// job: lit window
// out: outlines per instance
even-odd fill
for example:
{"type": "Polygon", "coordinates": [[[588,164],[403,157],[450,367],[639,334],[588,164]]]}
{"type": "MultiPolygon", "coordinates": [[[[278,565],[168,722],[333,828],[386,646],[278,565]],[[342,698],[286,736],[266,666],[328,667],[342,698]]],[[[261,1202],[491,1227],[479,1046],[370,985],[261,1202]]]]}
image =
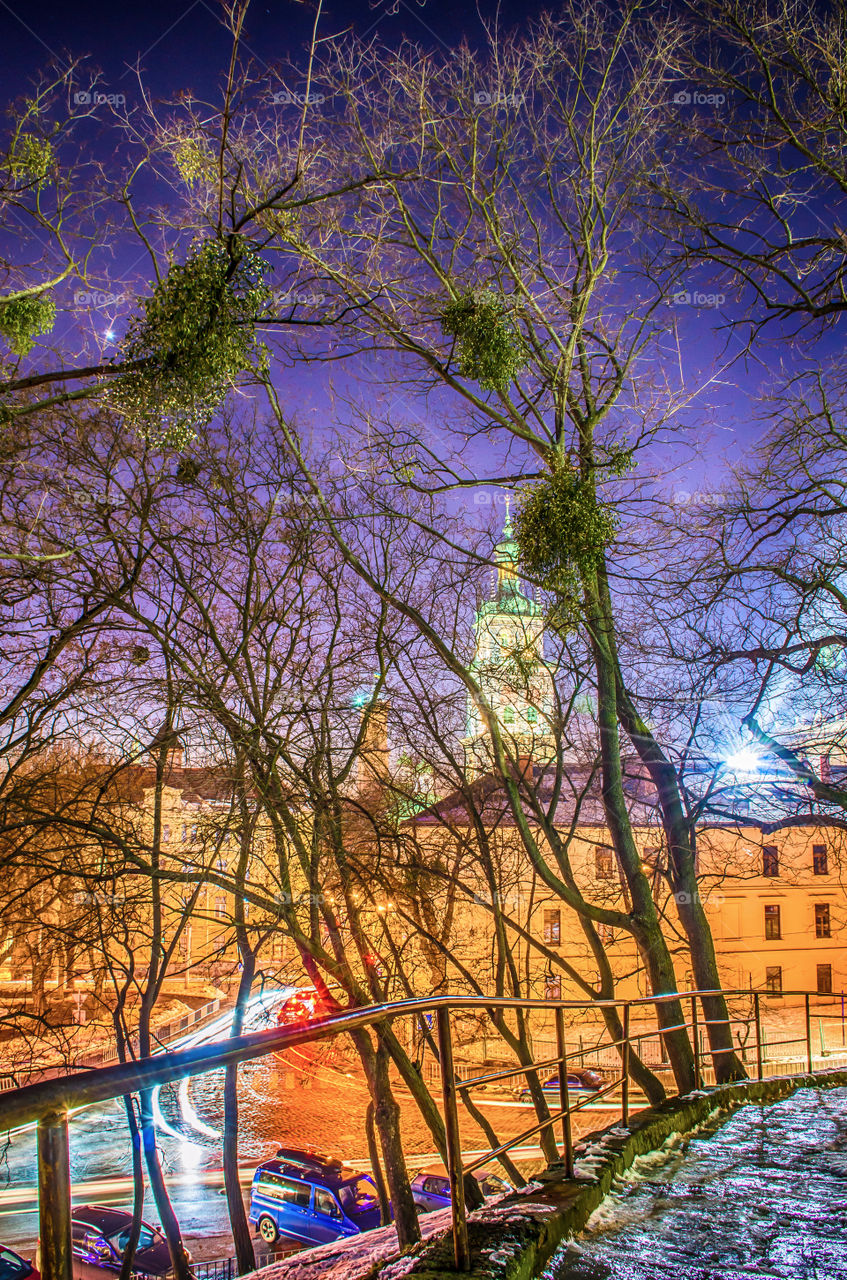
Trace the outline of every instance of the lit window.
{"type": "Polygon", "coordinates": [[[817,994],[832,995],[832,966],[829,964],[817,965],[817,994]]]}
{"type": "Polygon", "coordinates": [[[765,940],[777,940],[781,938],[781,915],[779,905],[765,905],[764,910],[765,936],[765,940]]]}
{"type": "Polygon", "coordinates": [[[768,846],[763,847],[763,859],[762,874],[767,877],[777,877],[779,874],[779,859],[777,846],[768,846]]]}
{"type": "Polygon", "coordinates": [[[595,846],[595,871],[597,879],[615,879],[615,860],[613,851],[607,847],[606,846],[595,846]]]}
{"type": "Polygon", "coordinates": [[[778,993],[782,993],[782,968],[779,966],[767,966],[765,972],[765,989],[771,992],[778,993]]]}
{"type": "Polygon", "coordinates": [[[819,903],[814,906],[815,916],[815,930],[816,936],[818,939],[831,937],[831,930],[830,907],[829,903],[819,903]]]}
{"type": "Polygon", "coordinates": [[[527,723],[537,723],[538,718],[538,714],[536,709],[532,707],[527,709],[526,715],[527,723]]]}
{"type": "Polygon", "coordinates": [[[548,943],[559,944],[561,940],[561,913],[559,909],[545,909],[543,916],[543,936],[544,942],[548,943]]]}
{"type": "Polygon", "coordinates": [[[823,875],[828,874],[828,853],[826,845],[813,845],[813,873],[816,875],[823,875]]]}
{"type": "Polygon", "coordinates": [[[215,915],[218,920],[227,918],[227,904],[225,895],[220,895],[215,898],[215,915]]]}

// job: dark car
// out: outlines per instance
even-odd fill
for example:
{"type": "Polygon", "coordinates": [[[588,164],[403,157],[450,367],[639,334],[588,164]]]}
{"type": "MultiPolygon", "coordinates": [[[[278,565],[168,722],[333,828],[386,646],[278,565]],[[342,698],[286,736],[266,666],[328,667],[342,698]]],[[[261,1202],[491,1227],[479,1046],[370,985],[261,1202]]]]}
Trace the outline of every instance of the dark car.
{"type": "MultiPolygon", "coordinates": [[[[417,1208],[424,1213],[450,1206],[451,1201],[449,1181],[444,1173],[424,1172],[418,1173],[411,1183],[412,1195],[417,1208]]],[[[486,1197],[502,1194],[512,1190],[511,1186],[501,1178],[491,1173],[480,1170],[475,1172],[474,1176],[480,1182],[483,1193],[486,1197]]]]}
{"type": "MultiPolygon", "coordinates": [[[[73,1268],[75,1276],[93,1276],[102,1271],[119,1272],[132,1227],[132,1215],[123,1210],[106,1206],[80,1206],[72,1210],[72,1247],[74,1258],[73,1268]]],[[[160,1231],[146,1223],[142,1223],[138,1244],[134,1255],[133,1270],[151,1276],[164,1275],[172,1270],[168,1244],[160,1231]]]]}
{"type": "MultiPolygon", "coordinates": [[[[601,1073],[593,1069],[585,1069],[568,1073],[567,1082],[569,1093],[597,1093],[603,1086],[605,1082],[601,1073]]],[[[559,1076],[557,1072],[542,1083],[542,1088],[545,1093],[554,1092],[558,1097],[559,1089],[559,1076]]],[[[532,1100],[528,1087],[519,1091],[519,1101],[528,1102],[532,1100]]]]}
{"type": "Polygon", "coordinates": [[[371,1177],[344,1166],[342,1162],[316,1153],[293,1148],[280,1148],[275,1157],[262,1163],[255,1171],[251,1192],[249,1219],[265,1243],[274,1243],[283,1235],[303,1243],[316,1245],[370,1230],[380,1225],[380,1210],[376,1186],[371,1177]]]}
{"type": "Polygon", "coordinates": [[[0,1280],[40,1280],[40,1273],[31,1262],[23,1258],[8,1247],[0,1246],[0,1280]]]}

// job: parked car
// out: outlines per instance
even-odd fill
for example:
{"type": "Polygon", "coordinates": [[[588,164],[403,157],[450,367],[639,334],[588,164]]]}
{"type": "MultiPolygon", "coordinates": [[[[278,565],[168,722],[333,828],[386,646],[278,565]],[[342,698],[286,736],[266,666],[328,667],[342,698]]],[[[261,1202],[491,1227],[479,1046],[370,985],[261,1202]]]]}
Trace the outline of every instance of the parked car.
{"type": "Polygon", "coordinates": [[[272,1245],[283,1235],[304,1243],[316,1245],[369,1230],[380,1225],[380,1210],[376,1185],[371,1177],[344,1166],[342,1162],[313,1152],[281,1147],[277,1155],[256,1168],[252,1185],[249,1218],[264,1242],[272,1245]]]}
{"type": "MultiPolygon", "coordinates": [[[[425,1171],[416,1175],[411,1184],[412,1193],[415,1204],[421,1212],[429,1212],[449,1206],[451,1202],[449,1179],[442,1173],[434,1173],[425,1171]]],[[[483,1193],[486,1197],[502,1194],[513,1189],[510,1184],[498,1176],[485,1171],[474,1171],[474,1177],[480,1182],[483,1193]]]]}
{"type": "MultiPolygon", "coordinates": [[[[132,1224],[132,1214],[117,1208],[93,1205],[76,1207],[72,1211],[72,1243],[74,1276],[82,1279],[101,1277],[103,1271],[116,1273],[120,1271],[132,1224]]],[[[133,1270],[151,1276],[164,1275],[172,1270],[168,1243],[160,1231],[143,1221],[133,1261],[133,1270]]]]}
{"type": "Polygon", "coordinates": [[[40,1273],[35,1266],[8,1247],[0,1246],[0,1280],[40,1280],[40,1273]]]}
{"type": "MultiPolygon", "coordinates": [[[[568,1073],[567,1080],[569,1092],[582,1093],[597,1093],[603,1086],[605,1082],[603,1075],[597,1070],[587,1068],[568,1073]]],[[[558,1072],[542,1082],[542,1088],[545,1093],[552,1092],[558,1096],[559,1090],[559,1076],[558,1072]]],[[[519,1101],[528,1102],[532,1100],[529,1088],[525,1087],[519,1091],[519,1101]]]]}

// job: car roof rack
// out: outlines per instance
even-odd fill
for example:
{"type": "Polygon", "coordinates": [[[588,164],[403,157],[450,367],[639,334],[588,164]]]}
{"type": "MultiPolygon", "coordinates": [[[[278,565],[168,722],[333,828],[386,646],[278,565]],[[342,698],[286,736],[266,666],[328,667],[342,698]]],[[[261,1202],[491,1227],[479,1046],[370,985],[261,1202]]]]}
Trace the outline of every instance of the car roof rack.
{"type": "Polygon", "coordinates": [[[276,1153],[274,1159],[290,1167],[298,1167],[310,1169],[325,1174],[333,1174],[340,1173],[343,1167],[343,1161],[310,1150],[306,1151],[295,1148],[279,1147],[276,1153]]]}

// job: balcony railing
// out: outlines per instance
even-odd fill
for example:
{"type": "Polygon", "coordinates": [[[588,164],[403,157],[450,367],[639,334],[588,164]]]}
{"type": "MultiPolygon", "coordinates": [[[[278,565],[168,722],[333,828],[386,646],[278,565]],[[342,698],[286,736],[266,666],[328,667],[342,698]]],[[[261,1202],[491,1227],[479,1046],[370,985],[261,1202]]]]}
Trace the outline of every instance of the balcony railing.
{"type": "MultiPolygon", "coordinates": [[[[452,1201],[452,1226],[456,1269],[463,1272],[471,1266],[463,1178],[542,1132],[560,1125],[562,1174],[574,1176],[572,1120],[588,1103],[606,1097],[626,1125],[630,1112],[630,1059],[642,1043],[685,1029],[692,1044],[695,1088],[701,1088],[711,1071],[701,1043],[707,1024],[697,1003],[718,992],[684,992],[626,1001],[585,1001],[442,996],[407,1000],[348,1011],[300,1027],[254,1032],[207,1045],[71,1074],[0,1092],[0,1131],[37,1122],[39,1215],[43,1280],[71,1280],[71,1188],[67,1115],[73,1110],[318,1041],[401,1017],[414,1017],[423,1028],[425,1015],[434,1014],[446,1137],[446,1161],[452,1201]],[[558,1068],[558,1106],[512,1138],[467,1163],[463,1162],[457,1098],[468,1090],[554,1068],[558,1068]],[[459,1080],[454,1067],[452,1017],[479,1011],[501,1013],[536,1010],[552,1013],[555,1021],[555,1056],[459,1080]],[[572,1102],[568,1086],[568,1069],[601,1051],[613,1050],[619,1055],[620,1071],[597,1092],[572,1102]],[[600,1040],[588,1047],[568,1050],[566,1015],[590,1021],[605,1009],[618,1010],[623,1034],[616,1040],[600,1040]],[[679,1024],[641,1029],[635,1023],[673,1001],[680,1002],[688,1014],[679,1024]]],[[[758,1078],[765,1077],[765,1065],[779,1067],[773,1051],[788,1044],[802,1046],[798,1064],[811,1074],[814,1064],[811,1000],[840,1002],[840,1015],[816,1012],[823,1046],[823,1020],[839,1021],[844,1041],[844,998],[816,992],[724,991],[730,1010],[730,1024],[745,1029],[737,1047],[720,1051],[753,1054],[758,1078]],[[802,999],[805,1035],[764,1041],[761,1001],[777,1003],[781,1010],[792,997],[802,999]],[[745,1010],[732,1012],[739,1001],[745,1010]]]]}

